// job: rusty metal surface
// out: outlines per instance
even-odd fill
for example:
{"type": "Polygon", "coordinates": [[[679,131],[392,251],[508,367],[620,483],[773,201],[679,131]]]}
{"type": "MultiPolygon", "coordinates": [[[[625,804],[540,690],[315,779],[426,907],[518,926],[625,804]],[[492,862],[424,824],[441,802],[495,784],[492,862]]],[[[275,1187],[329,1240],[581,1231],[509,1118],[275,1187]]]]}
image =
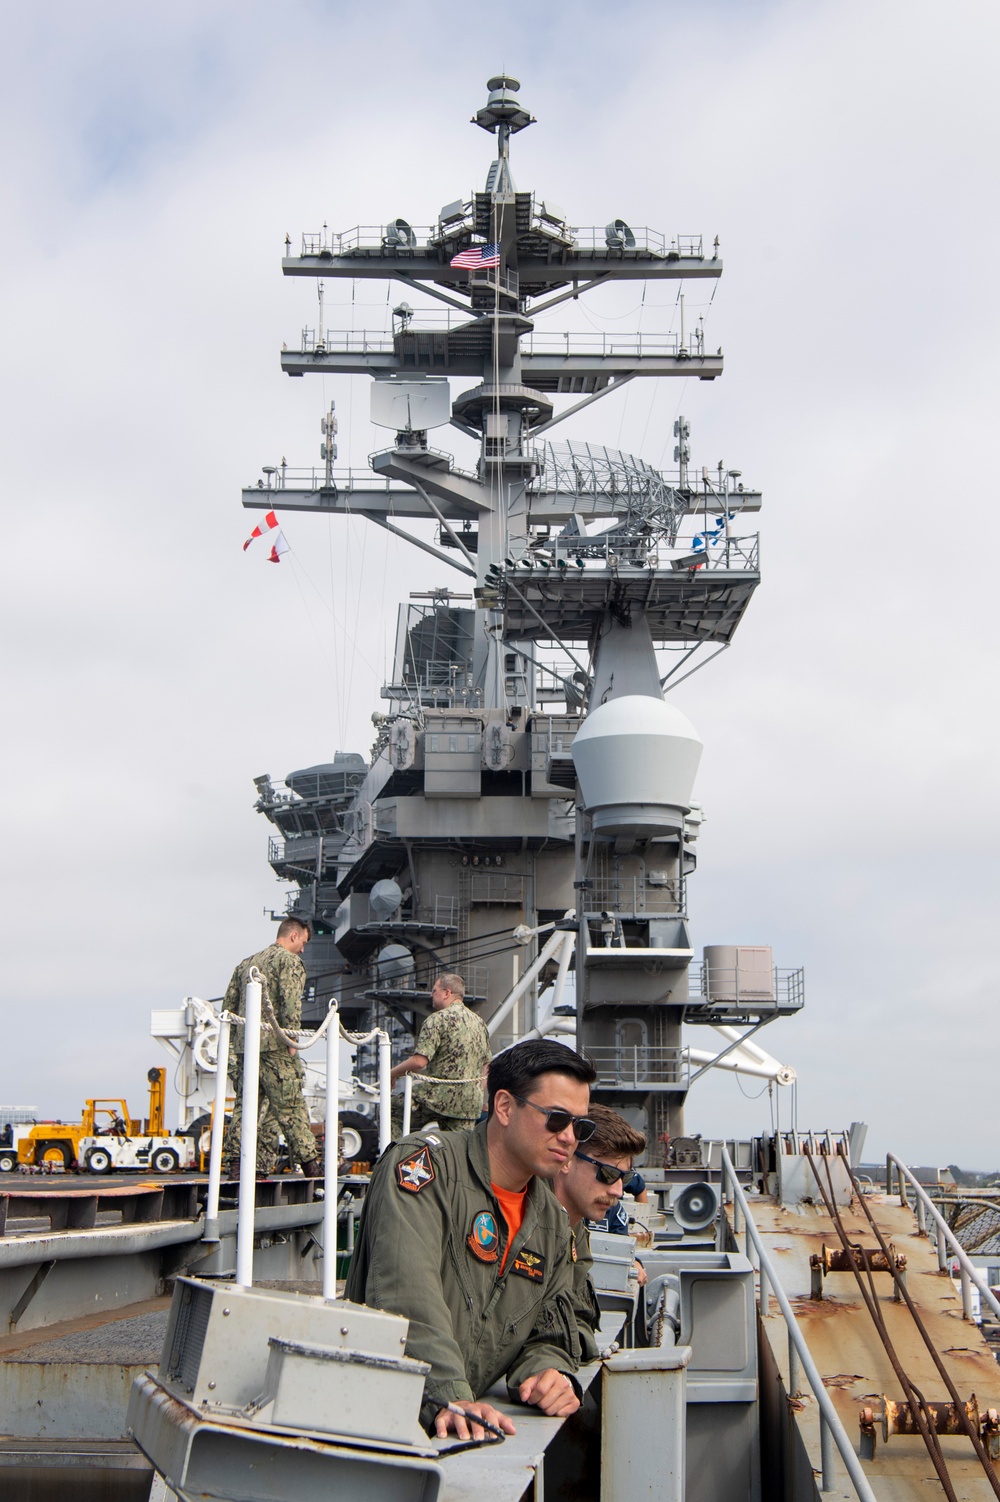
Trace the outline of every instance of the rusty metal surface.
{"type": "MultiPolygon", "coordinates": [[[[764,1197],[750,1200],[751,1211],[827,1388],[849,1435],[858,1437],[861,1409],[868,1406],[881,1415],[882,1395],[901,1401],[897,1379],[852,1274],[833,1272],[825,1276],[822,1302],[810,1299],[811,1261],[839,1239],[823,1206],[803,1204],[789,1210],[764,1197]]],[[[883,1235],[906,1260],[907,1288],[958,1390],[967,1397],[975,1392],[980,1412],[1000,1406],[1000,1370],[976,1326],[963,1320],[961,1298],[949,1277],[938,1272],[936,1253],[929,1239],[918,1235],[914,1212],[877,1193],[866,1200],[883,1235]]],[[[880,1499],[923,1499],[943,1494],[920,1436],[896,1435],[864,1466],[880,1499]]],[[[893,1283],[883,1275],[875,1280],[875,1291],[889,1334],[907,1374],[929,1402],[947,1402],[948,1395],[905,1305],[893,1299],[893,1283]]],[[[961,1497],[972,1502],[995,1497],[967,1436],[943,1436],[940,1442],[961,1497]]],[[[789,1405],[812,1456],[820,1456],[816,1401],[807,1393],[790,1397],[789,1405]]],[[[775,1303],[762,1325],[787,1386],[787,1330],[775,1303]]],[[[872,1232],[859,1206],[840,1210],[850,1241],[871,1244],[872,1232]]]]}

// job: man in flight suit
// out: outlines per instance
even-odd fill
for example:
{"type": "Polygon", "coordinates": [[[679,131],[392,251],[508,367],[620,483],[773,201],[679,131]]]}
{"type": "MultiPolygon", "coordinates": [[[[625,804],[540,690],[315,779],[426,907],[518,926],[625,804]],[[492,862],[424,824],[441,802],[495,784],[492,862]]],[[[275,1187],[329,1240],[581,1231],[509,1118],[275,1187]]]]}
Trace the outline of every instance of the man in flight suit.
{"type": "Polygon", "coordinates": [[[588,1110],[598,1129],[590,1139],[580,1146],[553,1181],[554,1193],[566,1211],[570,1222],[574,1271],[574,1310],[581,1337],[581,1360],[595,1360],[599,1353],[596,1334],[601,1314],[590,1276],[593,1263],[587,1222],[602,1222],[613,1207],[619,1203],[632,1173],[632,1159],[645,1150],[646,1136],[633,1128],[616,1110],[596,1101],[588,1110]],[[610,1175],[617,1175],[610,1183],[606,1182],[610,1175]]]}
{"type": "MultiPolygon", "coordinates": [[[[269,1024],[267,1006],[263,999],[260,1059],[260,1109],[256,1167],[259,1174],[273,1171],[277,1155],[277,1138],[279,1128],[292,1154],[307,1176],[318,1177],[322,1171],[302,1092],[303,1069],[295,1048],[288,1045],[269,1024]]],[[[279,924],[275,943],[242,961],[232,975],[224,999],[224,1009],[243,1016],[247,978],[252,967],[261,970],[268,1002],[281,1029],[295,1031],[301,1027],[301,1004],[306,981],[305,965],[300,957],[312,934],[307,922],[291,916],[279,924]]],[[[224,1153],[230,1173],[236,1173],[241,1149],[244,1028],[233,1026],[229,1073],[237,1094],[237,1102],[224,1141],[224,1153]]]]}
{"type": "Polygon", "coordinates": [[[513,1422],[482,1398],[504,1376],[510,1397],[553,1417],[567,1416],[580,1406],[574,1379],[579,1341],[573,1310],[573,1272],[568,1221],[549,1184],[593,1130],[587,1112],[594,1070],[586,1059],[550,1039],[523,1042],[493,1058],[488,1074],[488,1119],[470,1131],[411,1136],[387,1149],[372,1175],[346,1286],[346,1298],[405,1316],[410,1322],[405,1354],[430,1364],[420,1421],[440,1437],[453,1430],[461,1439],[483,1437],[477,1417],[513,1433],[513,1422]]]}

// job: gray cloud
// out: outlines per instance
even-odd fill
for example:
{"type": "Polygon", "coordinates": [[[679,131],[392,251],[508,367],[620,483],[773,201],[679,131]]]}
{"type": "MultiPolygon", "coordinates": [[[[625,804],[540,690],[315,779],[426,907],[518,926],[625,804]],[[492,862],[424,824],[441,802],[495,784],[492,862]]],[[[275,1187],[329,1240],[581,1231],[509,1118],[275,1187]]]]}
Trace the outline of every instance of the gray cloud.
{"type": "MultiPolygon", "coordinates": [[[[345,455],[360,461],[374,445],[361,386],[282,379],[276,351],[315,318],[314,288],[279,277],[283,235],[404,215],[418,223],[484,177],[490,144],[466,123],[494,66],[516,67],[539,124],[514,142],[514,173],[587,224],[618,215],[671,232],[720,234],[727,270],[713,305],[692,285],[688,310],[728,356],[721,383],[626,390],[566,428],[669,464],[675,412],[691,417],[697,463],[724,460],[764,488],[763,585],[731,650],[677,691],[707,744],[699,792],[709,811],[692,899],[696,941],[773,942],[780,963],[807,965],[807,1011],[760,1040],[799,1070],[802,1124],[841,1127],[856,1115],[872,1121],[872,1150],[991,1166],[1000,1161],[987,1036],[998,996],[988,937],[996,899],[993,427],[996,413],[992,61],[999,22],[991,5],[888,3],[626,5],[611,29],[602,7],[514,7],[500,60],[491,20],[437,4],[416,34],[407,7],[311,4],[98,4],[9,15],[5,134],[20,147],[4,167],[8,231],[3,247],[5,457],[3,587],[6,826],[0,888],[10,934],[4,977],[8,1011],[32,1038],[9,1063],[0,1093],[67,1115],[92,1091],[143,1090],[149,1008],[220,991],[235,960],[270,932],[263,910],[282,902],[266,864],[266,826],[252,811],[251,779],[366,746],[394,631],[395,603],[411,586],[456,580],[362,524],[288,518],[292,556],[278,569],[239,547],[251,528],[237,495],[266,462],[313,463],[324,403],[337,399],[345,455]]],[[[692,1130],[750,1134],[767,1121],[728,1078],[699,1085],[688,1110],[692,1130]]],[[[678,314],[668,293],[649,293],[645,307],[610,298],[549,325],[656,330],[678,314]]],[[[333,318],[384,327],[384,294],[339,289],[333,318]]]]}

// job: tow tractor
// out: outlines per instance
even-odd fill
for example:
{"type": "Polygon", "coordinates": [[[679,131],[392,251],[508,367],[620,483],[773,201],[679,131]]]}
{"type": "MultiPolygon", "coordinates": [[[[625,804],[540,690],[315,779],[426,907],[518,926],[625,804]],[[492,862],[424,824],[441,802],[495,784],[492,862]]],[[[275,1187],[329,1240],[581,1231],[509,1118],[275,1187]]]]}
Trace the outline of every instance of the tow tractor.
{"type": "Polygon", "coordinates": [[[164,1128],[164,1112],[166,1069],[153,1067],[148,1071],[149,1091],[149,1116],[143,1133],[141,1121],[129,1119],[127,1108],[104,1130],[81,1137],[78,1146],[78,1160],[81,1168],[96,1174],[103,1174],[115,1169],[146,1170],[164,1174],[180,1168],[195,1168],[198,1163],[198,1145],[192,1136],[171,1135],[164,1128]]]}
{"type": "Polygon", "coordinates": [[[10,1160],[9,1172],[14,1166],[77,1168],[103,1175],[113,1169],[137,1169],[162,1173],[197,1166],[200,1145],[197,1134],[171,1135],[164,1127],[166,1068],[149,1069],[149,1118],[133,1117],[124,1098],[87,1098],[79,1122],[37,1122],[6,1155],[10,1160]]]}

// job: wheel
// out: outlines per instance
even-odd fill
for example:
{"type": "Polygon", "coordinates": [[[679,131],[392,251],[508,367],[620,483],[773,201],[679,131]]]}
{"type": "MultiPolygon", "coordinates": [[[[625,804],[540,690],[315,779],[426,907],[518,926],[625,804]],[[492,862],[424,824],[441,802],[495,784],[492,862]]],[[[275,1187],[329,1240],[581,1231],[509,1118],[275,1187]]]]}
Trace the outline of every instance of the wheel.
{"type": "Polygon", "coordinates": [[[18,1164],[18,1160],[17,1151],[10,1149],[0,1150],[0,1173],[11,1173],[16,1171],[18,1164]]]}
{"type": "Polygon", "coordinates": [[[35,1164],[40,1165],[45,1163],[62,1164],[67,1170],[70,1166],[73,1156],[71,1147],[67,1143],[57,1140],[41,1140],[36,1143],[35,1154],[35,1164]]]}
{"type": "Polygon", "coordinates": [[[351,1165],[356,1162],[374,1162],[378,1156],[378,1130],[372,1119],[358,1112],[344,1110],[339,1117],[339,1159],[341,1164],[351,1165]]]}
{"type": "Polygon", "coordinates": [[[174,1171],[178,1166],[179,1161],[177,1153],[173,1149],[167,1148],[161,1148],[156,1150],[151,1154],[150,1165],[153,1170],[158,1173],[168,1173],[174,1171]]]}
{"type": "Polygon", "coordinates": [[[97,1174],[105,1174],[109,1172],[112,1166],[112,1159],[108,1150],[100,1147],[95,1147],[89,1151],[86,1164],[88,1171],[97,1174]]]}

